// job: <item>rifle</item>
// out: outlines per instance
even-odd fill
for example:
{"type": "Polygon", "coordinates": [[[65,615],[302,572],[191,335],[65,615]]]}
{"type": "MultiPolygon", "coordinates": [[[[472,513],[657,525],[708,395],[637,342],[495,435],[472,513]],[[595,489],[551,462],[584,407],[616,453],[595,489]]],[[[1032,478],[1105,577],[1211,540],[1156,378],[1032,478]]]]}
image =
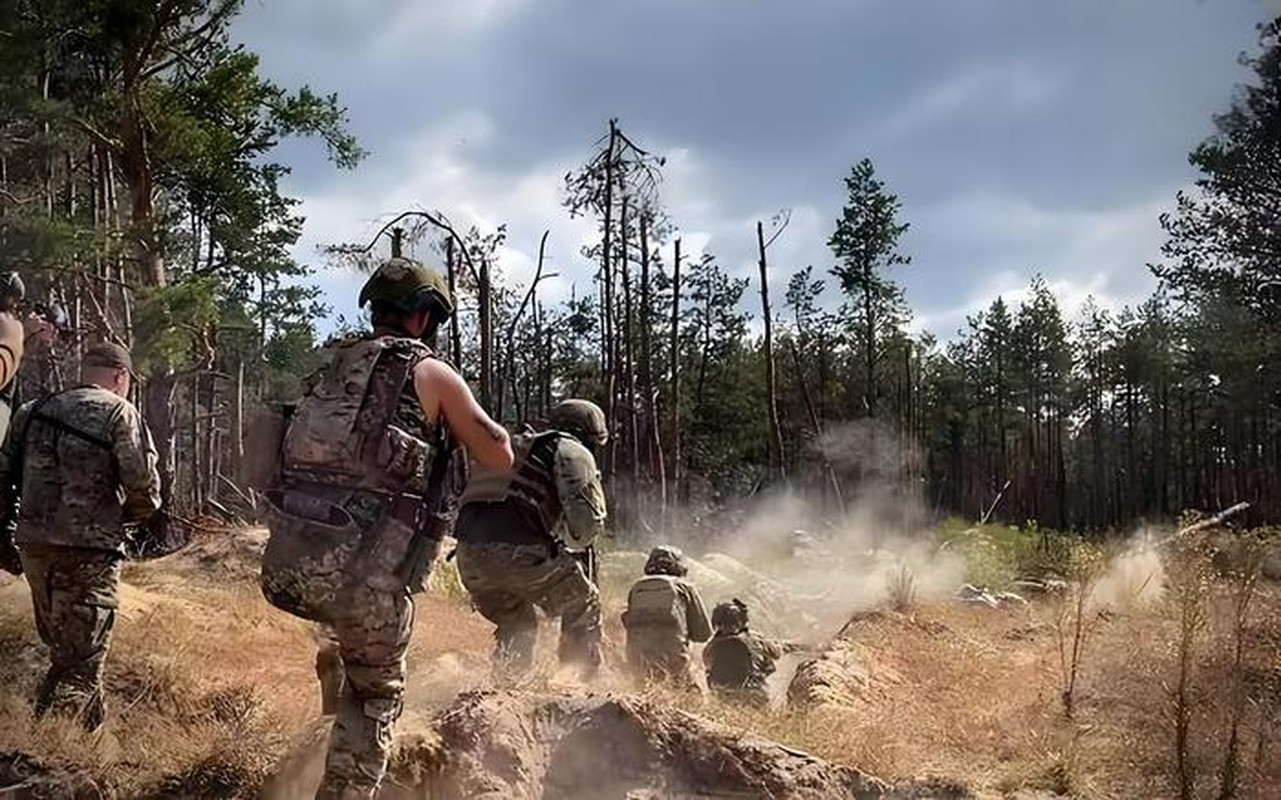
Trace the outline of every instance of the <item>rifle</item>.
{"type": "Polygon", "coordinates": [[[397,571],[397,576],[402,579],[411,593],[421,593],[425,587],[425,582],[450,516],[443,507],[447,483],[447,475],[454,452],[443,442],[437,449],[428,474],[426,490],[422,498],[416,518],[416,528],[406,557],[397,571]]]}

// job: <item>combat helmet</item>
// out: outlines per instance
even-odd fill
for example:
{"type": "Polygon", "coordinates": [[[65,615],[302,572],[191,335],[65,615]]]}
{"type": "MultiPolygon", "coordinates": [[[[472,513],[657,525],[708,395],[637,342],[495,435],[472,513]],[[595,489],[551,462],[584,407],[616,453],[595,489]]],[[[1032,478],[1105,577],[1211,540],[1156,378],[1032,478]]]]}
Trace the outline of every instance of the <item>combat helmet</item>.
{"type": "Polygon", "coordinates": [[[392,257],[378,266],[363,286],[358,299],[358,305],[374,302],[388,305],[403,313],[409,314],[428,309],[434,311],[437,322],[452,315],[454,307],[447,283],[439,273],[419,263],[403,257],[392,257]]]}
{"type": "Polygon", "coordinates": [[[648,575],[664,574],[681,577],[687,574],[688,570],[682,551],[677,547],[666,545],[661,545],[652,549],[644,567],[644,572],[648,575]]]}
{"type": "Polygon", "coordinates": [[[2,272],[0,276],[0,308],[11,309],[24,300],[25,296],[25,285],[17,272],[2,272]]]}
{"type": "Polygon", "coordinates": [[[609,435],[605,415],[601,408],[594,403],[583,399],[567,399],[558,404],[549,412],[548,419],[550,425],[553,429],[570,434],[589,447],[603,445],[608,441],[609,435]]]}
{"type": "Polygon", "coordinates": [[[713,610],[711,617],[711,621],[714,629],[730,634],[738,633],[746,629],[748,624],[748,610],[746,604],[736,597],[730,601],[718,604],[713,610]]]}

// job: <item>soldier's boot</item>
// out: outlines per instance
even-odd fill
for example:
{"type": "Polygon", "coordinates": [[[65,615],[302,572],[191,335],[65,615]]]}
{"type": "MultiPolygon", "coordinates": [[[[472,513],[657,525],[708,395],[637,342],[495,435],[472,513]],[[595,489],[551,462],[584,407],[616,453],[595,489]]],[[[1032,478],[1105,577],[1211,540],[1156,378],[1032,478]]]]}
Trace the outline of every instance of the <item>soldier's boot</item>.
{"type": "Polygon", "coordinates": [[[317,652],[315,670],[320,683],[322,698],[322,715],[330,715],[337,713],[345,682],[345,675],[343,663],[337,642],[323,642],[317,652]]]}
{"type": "Polygon", "coordinates": [[[493,665],[496,678],[500,680],[510,680],[522,677],[533,669],[534,661],[534,652],[537,640],[537,619],[531,607],[528,614],[516,614],[499,622],[495,634],[496,643],[493,655],[493,665]]]}

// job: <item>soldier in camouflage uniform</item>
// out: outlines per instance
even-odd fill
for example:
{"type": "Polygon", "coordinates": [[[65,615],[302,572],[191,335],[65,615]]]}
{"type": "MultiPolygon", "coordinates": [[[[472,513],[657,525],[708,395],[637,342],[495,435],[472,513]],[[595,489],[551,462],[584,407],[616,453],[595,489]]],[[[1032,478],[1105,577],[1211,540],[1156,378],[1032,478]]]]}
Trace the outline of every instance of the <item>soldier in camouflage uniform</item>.
{"type": "Polygon", "coordinates": [[[382,264],[366,282],[358,302],[371,305],[372,333],[345,337],[324,347],[321,367],[304,381],[304,394],[290,416],[280,448],[281,484],[267,495],[272,505],[261,577],[262,592],[273,605],[325,626],[337,645],[337,652],[322,650],[318,665],[322,678],[341,668],[335,719],[318,798],[372,798],[385,772],[394,723],[401,713],[413,610],[411,595],[437,554],[445,468],[457,441],[481,464],[499,470],[510,466],[512,457],[507,433],[478,406],[462,377],[427,345],[454,308],[441,276],[414,261],[396,257],[382,264]]]}
{"type": "Polygon", "coordinates": [[[736,599],[715,606],[711,620],[716,632],[703,651],[708,687],[721,699],[736,702],[743,702],[762,708],[768,707],[769,703],[766,681],[776,668],[776,662],[784,653],[783,646],[748,629],[748,608],[742,601],[736,599]]]}
{"type": "Polygon", "coordinates": [[[4,550],[16,543],[32,594],[37,630],[50,651],[51,665],[36,698],[37,717],[51,710],[76,717],[86,729],[94,730],[103,722],[104,708],[101,678],[115,617],[121,563],[126,553],[126,526],[156,519],[160,502],[157,457],[137,409],[127,400],[132,368],[129,352],[117,345],[92,345],[83,356],[81,386],[24,404],[14,416],[12,430],[0,459],[0,490],[10,495],[2,499],[11,523],[0,536],[4,550]]]}
{"type": "Polygon", "coordinates": [[[629,665],[637,676],[652,679],[668,680],[685,689],[696,688],[689,668],[690,642],[706,642],[712,633],[704,605],[696,589],[682,578],[689,572],[682,553],[677,547],[659,546],[651,551],[644,568],[645,576],[636,582],[629,591],[628,604],[622,620],[627,634],[626,646],[629,665]]]}
{"type": "Polygon", "coordinates": [[[558,404],[549,414],[550,431],[522,434],[515,439],[516,463],[506,472],[475,470],[462,495],[455,529],[459,575],[477,610],[496,626],[495,668],[500,675],[518,675],[531,669],[537,636],[537,608],[562,622],[558,654],[562,663],[579,667],[584,677],[592,676],[601,663],[600,601],[598,589],[568,549],[583,550],[604,530],[607,506],[593,451],[608,441],[604,412],[592,402],[573,399],[558,404]],[[564,536],[556,534],[563,521],[564,536]]]}

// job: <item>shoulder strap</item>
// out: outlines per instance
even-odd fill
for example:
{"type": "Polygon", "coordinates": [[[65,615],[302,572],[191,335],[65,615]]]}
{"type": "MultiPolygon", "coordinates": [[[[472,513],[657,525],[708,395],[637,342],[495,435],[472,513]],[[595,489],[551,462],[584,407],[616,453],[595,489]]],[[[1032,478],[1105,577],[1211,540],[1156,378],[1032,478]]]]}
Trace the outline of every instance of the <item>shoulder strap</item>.
{"type": "MultiPolygon", "coordinates": [[[[69,435],[108,451],[114,450],[114,445],[109,441],[71,425],[62,420],[45,413],[42,408],[48,400],[57,395],[49,395],[33,407],[24,425],[23,434],[24,445],[26,435],[32,422],[37,420],[48,425],[61,433],[69,435]]],[[[118,410],[111,415],[113,419],[119,412],[118,410]]]]}

